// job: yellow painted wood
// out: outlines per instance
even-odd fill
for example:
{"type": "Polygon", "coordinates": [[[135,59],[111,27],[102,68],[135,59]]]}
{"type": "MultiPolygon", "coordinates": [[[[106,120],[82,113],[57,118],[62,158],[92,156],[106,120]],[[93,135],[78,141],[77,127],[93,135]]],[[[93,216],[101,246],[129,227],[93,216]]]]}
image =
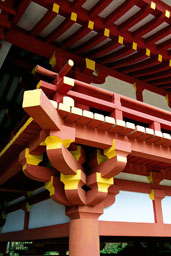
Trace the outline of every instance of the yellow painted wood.
{"type": "Polygon", "coordinates": [[[33,90],[25,91],[24,94],[22,107],[25,108],[29,107],[38,106],[40,105],[40,99],[42,90],[40,89],[37,89],[33,90]]]}
{"type": "Polygon", "coordinates": [[[71,17],[70,18],[71,20],[76,22],[77,20],[77,13],[73,12],[71,12],[71,17]]]}
{"type": "Polygon", "coordinates": [[[132,49],[136,51],[138,46],[136,42],[133,42],[132,47],[132,49]]]}
{"type": "Polygon", "coordinates": [[[162,62],[162,60],[163,58],[161,54],[158,54],[158,61],[162,62]]]}
{"type": "Polygon", "coordinates": [[[77,161],[80,159],[81,155],[81,145],[77,145],[77,150],[73,151],[71,151],[72,154],[77,161]]]}
{"type": "Polygon", "coordinates": [[[56,60],[55,51],[51,57],[50,56],[49,63],[52,67],[53,69],[56,64],[56,60]]]}
{"type": "Polygon", "coordinates": [[[56,136],[48,136],[45,141],[45,143],[48,151],[49,150],[54,149],[58,149],[62,147],[63,144],[67,149],[73,141],[74,140],[69,139],[65,139],[63,140],[60,138],[56,136]]]}
{"type": "Polygon", "coordinates": [[[26,163],[29,164],[34,165],[38,165],[43,159],[43,155],[31,155],[29,152],[29,148],[26,148],[25,153],[26,163]]]}
{"type": "Polygon", "coordinates": [[[108,159],[110,159],[116,156],[115,145],[115,141],[113,138],[112,146],[110,148],[106,149],[104,149],[104,155],[107,156],[108,159]]]}
{"type": "Polygon", "coordinates": [[[66,190],[73,190],[78,189],[78,186],[81,179],[81,169],[79,169],[75,175],[65,175],[61,173],[60,176],[61,183],[62,181],[64,184],[65,191],[66,190]]]}
{"type": "Polygon", "coordinates": [[[54,3],[53,4],[52,11],[58,14],[59,14],[60,6],[58,4],[54,3]]]}
{"type": "Polygon", "coordinates": [[[91,70],[95,71],[96,62],[87,58],[85,59],[86,63],[86,68],[90,69],[91,70]]]}
{"type": "Polygon", "coordinates": [[[107,156],[101,154],[101,153],[100,149],[97,149],[97,161],[98,165],[102,164],[103,163],[108,159],[107,156]]]}
{"type": "Polygon", "coordinates": [[[170,11],[166,10],[165,13],[165,17],[170,18],[170,11]]]}
{"type": "Polygon", "coordinates": [[[108,192],[108,188],[112,185],[114,184],[114,179],[112,178],[103,178],[101,177],[101,173],[97,172],[96,174],[96,178],[98,186],[98,190],[99,192],[103,192],[107,193],[108,192]]]}
{"type": "Polygon", "coordinates": [[[124,42],[124,37],[119,35],[118,39],[118,43],[123,44],[124,42]]]}
{"type": "Polygon", "coordinates": [[[90,20],[88,22],[88,28],[92,30],[94,29],[94,22],[90,20]]]}
{"type": "Polygon", "coordinates": [[[50,181],[45,183],[45,189],[47,189],[49,191],[50,195],[51,196],[55,194],[55,189],[53,184],[53,180],[54,178],[55,177],[51,176],[51,180],[50,181]]]}
{"type": "Polygon", "coordinates": [[[104,36],[109,37],[110,35],[110,30],[107,28],[105,28],[104,31],[104,36]]]}
{"type": "Polygon", "coordinates": [[[146,48],[146,55],[149,56],[150,56],[151,52],[150,49],[146,48]]]}
{"type": "Polygon", "coordinates": [[[156,8],[156,3],[152,1],[150,5],[150,6],[154,11],[156,8]]]}
{"type": "Polygon", "coordinates": [[[152,200],[156,199],[154,197],[154,189],[152,189],[150,194],[149,195],[150,199],[152,200]]]}
{"type": "Polygon", "coordinates": [[[15,141],[20,135],[27,127],[27,126],[34,120],[30,117],[26,122],[20,129],[12,139],[4,148],[0,153],[0,158],[8,149],[15,141]]]}

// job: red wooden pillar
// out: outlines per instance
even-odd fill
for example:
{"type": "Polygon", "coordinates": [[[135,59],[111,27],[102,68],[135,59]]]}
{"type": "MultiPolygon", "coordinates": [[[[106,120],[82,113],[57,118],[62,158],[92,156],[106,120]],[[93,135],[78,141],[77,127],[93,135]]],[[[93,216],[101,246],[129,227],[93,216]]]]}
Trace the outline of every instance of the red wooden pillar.
{"type": "Polygon", "coordinates": [[[96,256],[100,256],[100,251],[99,230],[99,225],[98,218],[103,212],[103,208],[101,207],[96,206],[92,207],[84,206],[81,206],[77,207],[73,207],[66,211],[66,213],[70,218],[69,239],[69,255],[72,256],[89,256],[91,255],[96,256]]]}
{"type": "Polygon", "coordinates": [[[164,191],[155,189],[153,189],[151,193],[152,196],[151,197],[153,201],[153,205],[154,215],[155,223],[163,223],[162,205],[161,202],[162,200],[165,196],[164,191]]]}

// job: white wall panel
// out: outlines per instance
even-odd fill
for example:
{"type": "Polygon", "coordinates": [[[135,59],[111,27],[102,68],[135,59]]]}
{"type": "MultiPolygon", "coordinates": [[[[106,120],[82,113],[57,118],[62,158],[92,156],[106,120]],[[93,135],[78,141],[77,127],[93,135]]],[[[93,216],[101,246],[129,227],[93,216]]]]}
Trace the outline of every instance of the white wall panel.
{"type": "Polygon", "coordinates": [[[166,196],[162,201],[162,206],[163,216],[163,220],[165,224],[171,224],[171,198],[170,196],[166,196]]]}
{"type": "Polygon", "coordinates": [[[29,225],[29,229],[52,225],[64,223],[69,222],[69,218],[65,215],[65,207],[59,204],[55,203],[52,199],[48,199],[48,200],[43,201],[32,206],[30,213],[29,225]]]}
{"type": "Polygon", "coordinates": [[[5,224],[2,229],[1,233],[5,233],[9,232],[20,231],[24,229],[24,218],[25,214],[23,210],[17,210],[17,211],[9,213],[7,216],[5,224]]]}
{"type": "Polygon", "coordinates": [[[147,194],[131,192],[121,191],[120,192],[116,197],[116,200],[114,204],[104,209],[104,214],[100,216],[99,220],[110,221],[118,221],[133,222],[154,223],[154,218],[152,201],[147,194]]]}

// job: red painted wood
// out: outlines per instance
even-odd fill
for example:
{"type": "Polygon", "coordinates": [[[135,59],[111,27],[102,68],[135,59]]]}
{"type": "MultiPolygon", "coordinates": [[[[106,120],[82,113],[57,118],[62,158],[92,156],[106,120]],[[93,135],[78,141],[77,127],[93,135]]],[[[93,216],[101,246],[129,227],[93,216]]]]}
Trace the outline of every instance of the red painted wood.
{"type": "Polygon", "coordinates": [[[45,29],[47,25],[48,27],[48,23],[49,25],[51,21],[54,21],[52,20],[56,17],[56,13],[54,12],[51,11],[53,10],[48,10],[46,14],[43,17],[35,26],[30,33],[32,36],[36,36],[37,35],[42,31],[43,31],[44,27],[45,29]]]}
{"type": "Polygon", "coordinates": [[[59,224],[57,225],[40,228],[30,229],[22,231],[6,233],[4,234],[0,234],[0,241],[24,241],[29,240],[34,241],[32,240],[46,239],[55,238],[68,237],[69,233],[69,224],[67,223],[65,224],[59,224]]]}
{"type": "Polygon", "coordinates": [[[154,223],[156,224],[150,223],[142,223],[122,222],[113,222],[109,221],[105,222],[106,221],[100,221],[99,225],[100,233],[101,236],[119,236],[138,237],[170,237],[171,233],[170,228],[170,224],[154,223]]]}
{"type": "Polygon", "coordinates": [[[31,0],[23,0],[20,4],[18,8],[17,13],[13,19],[12,22],[13,24],[17,24],[27,8],[31,2],[31,0]]]}

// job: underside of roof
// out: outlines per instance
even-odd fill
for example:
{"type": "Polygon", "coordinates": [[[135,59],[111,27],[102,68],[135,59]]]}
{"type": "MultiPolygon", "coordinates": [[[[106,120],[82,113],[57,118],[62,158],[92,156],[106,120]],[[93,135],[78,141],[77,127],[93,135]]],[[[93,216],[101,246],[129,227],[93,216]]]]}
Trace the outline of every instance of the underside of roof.
{"type": "Polygon", "coordinates": [[[74,60],[75,66],[70,76],[88,82],[103,83],[108,75],[115,77],[132,84],[136,84],[137,88],[143,89],[147,89],[165,96],[171,94],[171,0],[161,0],[141,0],[137,1],[131,0],[107,0],[103,1],[99,0],[38,0],[0,0],[0,36],[1,42],[0,57],[0,98],[1,102],[0,121],[0,127],[3,131],[1,141],[1,146],[6,144],[6,138],[10,136],[13,129],[23,117],[24,113],[21,108],[22,97],[24,90],[34,89],[40,77],[33,76],[31,72],[36,64],[50,69],[49,58],[55,53],[58,62],[52,65],[54,69],[57,73],[69,57],[74,60]]]}

